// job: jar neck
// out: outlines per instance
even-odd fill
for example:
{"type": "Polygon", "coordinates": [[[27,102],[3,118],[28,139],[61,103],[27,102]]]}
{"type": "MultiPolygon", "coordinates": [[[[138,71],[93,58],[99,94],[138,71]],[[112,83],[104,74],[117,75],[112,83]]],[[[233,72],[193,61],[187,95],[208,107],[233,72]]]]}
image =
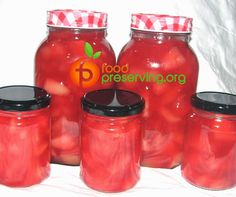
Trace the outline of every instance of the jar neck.
{"type": "Polygon", "coordinates": [[[124,124],[135,119],[140,118],[141,114],[137,114],[129,116],[119,117],[102,116],[91,114],[87,112],[82,112],[84,113],[84,117],[88,120],[94,120],[98,122],[107,122],[109,124],[124,124]]]}
{"type": "Polygon", "coordinates": [[[98,39],[96,38],[102,39],[106,37],[107,33],[106,29],[90,29],[72,28],[71,28],[53,27],[48,26],[48,37],[50,38],[63,39],[69,38],[80,39],[84,39],[89,38],[98,39]]]}
{"type": "Polygon", "coordinates": [[[193,112],[198,115],[205,118],[210,119],[222,119],[232,121],[236,121],[236,115],[221,114],[219,113],[211,112],[195,108],[194,106],[193,108],[193,112]]]}
{"type": "Polygon", "coordinates": [[[11,118],[19,118],[17,117],[26,118],[32,118],[36,116],[44,115],[48,115],[49,111],[49,106],[47,106],[47,107],[35,110],[23,111],[6,111],[0,110],[0,116],[11,118]]]}
{"type": "Polygon", "coordinates": [[[179,40],[185,42],[189,42],[191,38],[191,33],[173,33],[159,32],[147,31],[141,30],[131,29],[131,38],[134,39],[152,39],[158,41],[176,40],[179,40]]]}

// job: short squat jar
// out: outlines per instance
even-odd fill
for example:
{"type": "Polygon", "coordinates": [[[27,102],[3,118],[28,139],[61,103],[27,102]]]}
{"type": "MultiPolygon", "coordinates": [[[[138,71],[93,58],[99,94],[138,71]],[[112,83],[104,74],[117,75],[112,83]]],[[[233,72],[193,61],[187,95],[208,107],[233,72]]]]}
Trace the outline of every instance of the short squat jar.
{"type": "Polygon", "coordinates": [[[142,125],[141,113],[144,107],[144,102],[143,98],[136,94],[128,91],[107,89],[108,90],[99,90],[87,93],[82,100],[82,107],[84,111],[81,132],[82,130],[81,141],[82,148],[81,167],[81,176],[84,182],[91,188],[104,192],[120,192],[128,189],[134,186],[140,178],[140,164],[142,128],[141,123],[142,125]]]}
{"type": "Polygon", "coordinates": [[[184,149],[184,157],[182,165],[182,174],[185,179],[194,185],[203,188],[213,190],[219,190],[231,188],[236,185],[236,95],[217,92],[203,92],[193,95],[192,100],[193,112],[189,119],[187,132],[184,149]]]}
{"type": "Polygon", "coordinates": [[[0,184],[1,184],[13,187],[24,187],[39,183],[43,180],[48,177],[50,169],[49,163],[50,161],[50,120],[49,111],[50,95],[44,90],[40,88],[29,86],[8,86],[0,88],[0,184]]]}

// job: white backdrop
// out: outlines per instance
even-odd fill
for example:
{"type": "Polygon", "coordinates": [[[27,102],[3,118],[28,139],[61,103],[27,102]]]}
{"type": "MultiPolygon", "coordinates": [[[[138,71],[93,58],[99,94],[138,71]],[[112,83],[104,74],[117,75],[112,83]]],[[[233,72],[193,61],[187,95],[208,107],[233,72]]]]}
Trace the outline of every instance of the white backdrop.
{"type": "Polygon", "coordinates": [[[33,84],[34,55],[37,48],[46,35],[47,30],[46,25],[46,11],[52,9],[64,8],[81,9],[104,11],[109,14],[108,23],[108,39],[112,45],[117,55],[122,47],[129,40],[130,15],[135,12],[154,13],[178,15],[183,15],[193,17],[193,31],[191,45],[197,54],[200,64],[200,69],[198,85],[198,91],[209,90],[218,90],[236,93],[236,86],[234,87],[236,77],[236,68],[233,66],[236,61],[236,22],[232,19],[236,19],[236,0],[168,0],[131,0],[127,1],[95,0],[4,0],[0,0],[0,23],[1,27],[0,38],[0,86],[12,84],[33,84]]]}
{"type": "MultiPolygon", "coordinates": [[[[34,56],[37,48],[46,35],[47,30],[46,25],[46,11],[52,9],[66,9],[64,8],[104,11],[109,14],[108,23],[108,39],[112,45],[117,55],[122,47],[129,40],[130,15],[135,12],[182,15],[193,17],[193,31],[191,44],[198,57],[200,65],[200,69],[198,85],[198,91],[209,90],[216,90],[236,93],[236,69],[234,65],[236,62],[236,0],[170,0],[119,0],[115,1],[107,0],[7,0],[0,0],[0,86],[16,84],[33,84],[34,56]]],[[[155,196],[154,194],[159,192],[166,196],[174,196],[171,194],[186,194],[193,196],[201,196],[205,191],[196,189],[185,183],[178,185],[182,180],[179,174],[179,168],[172,171],[145,169],[143,177],[147,177],[147,179],[143,178],[136,192],[131,192],[126,195],[133,196],[143,195],[149,192],[150,196],[155,196]],[[176,181],[168,182],[168,176],[173,176],[176,181]],[[184,186],[186,190],[182,190],[184,186]]],[[[47,180],[45,184],[30,190],[13,190],[0,186],[0,193],[2,197],[8,194],[38,195],[47,194],[48,185],[56,180],[50,190],[55,194],[64,194],[70,196],[81,196],[85,195],[96,196],[99,194],[85,190],[85,186],[81,184],[80,180],[73,186],[69,179],[76,181],[78,177],[77,168],[64,168],[60,166],[53,166],[53,174],[51,178],[47,180]],[[65,181],[62,180],[64,175],[65,181]],[[64,185],[64,189],[60,190],[64,185]]],[[[229,192],[217,193],[209,193],[209,196],[236,196],[236,189],[229,192]]]]}

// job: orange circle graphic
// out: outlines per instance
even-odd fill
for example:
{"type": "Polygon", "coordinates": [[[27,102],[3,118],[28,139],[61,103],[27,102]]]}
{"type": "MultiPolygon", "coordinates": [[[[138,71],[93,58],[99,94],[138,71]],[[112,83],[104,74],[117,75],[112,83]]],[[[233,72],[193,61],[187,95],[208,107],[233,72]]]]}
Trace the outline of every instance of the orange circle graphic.
{"type": "Polygon", "coordinates": [[[71,65],[70,72],[70,77],[73,83],[84,88],[87,88],[93,86],[98,80],[100,76],[100,70],[98,66],[93,62],[87,59],[79,59],[71,65]]]}

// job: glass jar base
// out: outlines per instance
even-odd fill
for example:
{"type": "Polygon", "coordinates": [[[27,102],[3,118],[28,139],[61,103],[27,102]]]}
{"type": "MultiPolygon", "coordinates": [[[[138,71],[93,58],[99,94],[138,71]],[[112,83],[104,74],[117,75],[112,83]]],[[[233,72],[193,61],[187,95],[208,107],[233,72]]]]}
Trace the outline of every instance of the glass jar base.
{"type": "Polygon", "coordinates": [[[61,155],[56,158],[52,156],[51,159],[51,163],[63,165],[74,166],[80,166],[80,156],[76,155],[61,155]]]}
{"type": "Polygon", "coordinates": [[[92,184],[89,184],[81,175],[81,178],[86,186],[90,188],[99,192],[108,193],[117,193],[124,192],[133,188],[134,186],[135,188],[135,186],[139,180],[135,181],[134,183],[130,184],[126,187],[114,189],[103,189],[96,187],[92,186],[92,184]]]}
{"type": "Polygon", "coordinates": [[[231,189],[235,187],[236,186],[236,182],[235,184],[227,184],[229,185],[222,187],[224,186],[219,186],[219,183],[218,185],[215,181],[215,183],[211,183],[212,186],[208,185],[210,186],[205,186],[197,183],[193,181],[192,181],[184,176],[182,171],[182,176],[186,182],[187,182],[192,185],[201,189],[212,191],[219,191],[231,189]]]}

